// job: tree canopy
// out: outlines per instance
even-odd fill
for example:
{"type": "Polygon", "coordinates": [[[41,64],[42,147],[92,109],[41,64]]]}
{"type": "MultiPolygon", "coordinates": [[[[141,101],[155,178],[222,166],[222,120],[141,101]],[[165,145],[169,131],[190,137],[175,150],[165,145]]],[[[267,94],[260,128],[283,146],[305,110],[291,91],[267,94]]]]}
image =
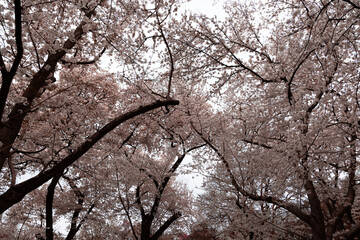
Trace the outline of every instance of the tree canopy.
{"type": "Polygon", "coordinates": [[[214,239],[359,239],[360,231],[359,173],[360,77],[360,2],[356,0],[267,0],[256,2],[233,0],[224,2],[225,17],[220,19],[183,10],[184,0],[76,0],[56,1],[0,0],[0,68],[1,72],[0,105],[0,238],[5,239],[214,239]],[[190,158],[192,169],[204,175],[203,193],[196,196],[176,179],[185,158],[190,158]],[[67,224],[67,230],[58,231],[58,223],[67,224]]]}

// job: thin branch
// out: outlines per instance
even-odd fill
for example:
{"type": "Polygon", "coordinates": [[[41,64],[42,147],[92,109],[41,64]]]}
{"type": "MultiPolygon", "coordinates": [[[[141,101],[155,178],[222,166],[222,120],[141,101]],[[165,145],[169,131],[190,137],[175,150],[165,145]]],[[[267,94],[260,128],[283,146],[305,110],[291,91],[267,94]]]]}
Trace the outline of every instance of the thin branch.
{"type": "Polygon", "coordinates": [[[227,172],[231,180],[231,182],[233,186],[238,192],[254,201],[263,201],[269,203],[271,203],[275,205],[285,209],[292,213],[300,219],[306,223],[310,225],[310,220],[311,220],[310,216],[305,213],[299,208],[295,205],[290,203],[287,203],[280,199],[274,198],[276,197],[266,196],[261,196],[254,194],[251,193],[243,189],[238,183],[236,179],[231,170],[229,162],[227,161],[225,157],[215,145],[214,145],[200,132],[194,127],[193,123],[191,123],[192,127],[194,130],[203,140],[218,156],[224,165],[227,172]]]}
{"type": "Polygon", "coordinates": [[[86,61],[74,62],[70,62],[62,59],[61,62],[62,64],[79,65],[90,65],[95,63],[99,60],[106,50],[106,48],[102,48],[104,49],[98,54],[100,55],[96,56],[93,60],[86,61]]]}
{"type": "Polygon", "coordinates": [[[6,75],[8,72],[5,65],[2,54],[1,53],[0,51],[0,70],[2,74],[2,78],[6,77],[6,75]]]}
{"type": "Polygon", "coordinates": [[[255,145],[260,146],[267,149],[272,149],[272,147],[268,145],[261,143],[259,143],[255,141],[251,140],[243,139],[242,141],[246,142],[247,143],[255,145]]]}
{"type": "Polygon", "coordinates": [[[171,49],[163,31],[159,17],[159,16],[156,10],[156,17],[158,22],[159,28],[160,33],[163,40],[166,46],[166,48],[168,52],[170,60],[170,68],[168,84],[167,98],[171,97],[170,96],[172,80],[174,69],[174,61],[171,49]]]}
{"type": "Polygon", "coordinates": [[[37,61],[37,63],[39,70],[41,67],[40,58],[39,56],[37,47],[32,36],[31,31],[32,30],[28,29],[29,36],[31,41],[34,48],[37,61]]]}
{"type": "Polygon", "coordinates": [[[297,72],[305,61],[310,57],[310,55],[317,49],[313,49],[304,57],[306,58],[302,59],[296,67],[292,74],[290,79],[287,83],[287,92],[289,104],[292,105],[293,103],[293,96],[291,90],[291,85],[294,79],[297,72]]]}
{"type": "Polygon", "coordinates": [[[95,207],[95,203],[93,203],[87,211],[86,214],[81,220],[78,225],[76,229],[76,232],[78,232],[80,228],[88,217],[89,215],[95,207]]]}
{"type": "Polygon", "coordinates": [[[343,1],[348,3],[352,6],[357,9],[360,9],[360,5],[356,5],[356,4],[349,0],[343,0],[343,1]]]}
{"type": "Polygon", "coordinates": [[[150,212],[150,216],[155,216],[157,210],[161,200],[162,196],[163,193],[167,185],[171,178],[182,162],[187,154],[192,151],[196,149],[200,148],[206,145],[207,144],[203,144],[191,148],[186,151],[181,155],[177,157],[177,159],[170,169],[169,170],[167,176],[164,178],[163,179],[161,183],[157,188],[159,192],[156,196],[152,207],[150,212]]]}
{"type": "Polygon", "coordinates": [[[118,196],[122,205],[128,220],[131,228],[132,233],[136,240],[138,240],[138,237],[134,228],[130,214],[129,209],[126,205],[125,202],[122,197],[121,194],[120,186],[119,186],[120,181],[119,176],[118,169],[116,166],[116,178],[118,185],[117,183],[118,196]]]}
{"type": "Polygon", "coordinates": [[[136,204],[137,204],[139,208],[141,213],[141,217],[142,219],[146,218],[146,214],[144,209],[142,205],[140,194],[140,187],[142,186],[143,182],[141,182],[136,188],[136,204]]]}

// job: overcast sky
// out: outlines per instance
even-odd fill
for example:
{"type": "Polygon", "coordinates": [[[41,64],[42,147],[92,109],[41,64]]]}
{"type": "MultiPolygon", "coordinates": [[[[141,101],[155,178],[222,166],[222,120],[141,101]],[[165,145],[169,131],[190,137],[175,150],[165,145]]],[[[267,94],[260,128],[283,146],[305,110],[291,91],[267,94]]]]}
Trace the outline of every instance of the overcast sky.
{"type": "Polygon", "coordinates": [[[201,13],[205,14],[209,16],[213,16],[218,15],[216,16],[220,17],[224,15],[224,12],[222,6],[225,1],[226,0],[193,0],[186,4],[186,9],[190,10],[196,13],[201,13]]]}

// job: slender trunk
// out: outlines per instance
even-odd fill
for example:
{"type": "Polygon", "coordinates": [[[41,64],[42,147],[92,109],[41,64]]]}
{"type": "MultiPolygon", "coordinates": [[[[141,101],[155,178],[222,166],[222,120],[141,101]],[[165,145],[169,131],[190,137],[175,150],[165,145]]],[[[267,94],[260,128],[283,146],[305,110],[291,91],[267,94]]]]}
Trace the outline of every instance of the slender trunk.
{"type": "Polygon", "coordinates": [[[49,186],[48,186],[46,198],[46,240],[53,240],[53,202],[55,190],[55,188],[59,180],[62,175],[62,171],[61,173],[54,177],[51,182],[49,186]]]}

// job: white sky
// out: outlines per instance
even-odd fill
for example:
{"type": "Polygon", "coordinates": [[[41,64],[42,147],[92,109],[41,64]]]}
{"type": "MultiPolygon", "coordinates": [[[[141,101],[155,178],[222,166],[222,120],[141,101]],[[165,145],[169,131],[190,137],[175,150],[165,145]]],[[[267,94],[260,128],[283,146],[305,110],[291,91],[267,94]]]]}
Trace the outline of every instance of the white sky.
{"type": "MultiPolygon", "coordinates": [[[[216,15],[218,19],[222,19],[226,15],[223,6],[225,0],[193,0],[185,4],[185,9],[192,12],[206,15],[209,17],[213,17],[216,15]]],[[[186,184],[189,190],[193,192],[194,196],[196,196],[203,193],[202,186],[203,180],[203,176],[199,174],[194,170],[194,173],[190,174],[182,175],[177,176],[177,180],[186,184]]],[[[190,155],[184,159],[184,161],[181,165],[178,170],[180,171],[183,169],[188,169],[186,165],[193,161],[194,161],[190,155]]]]}
{"type": "Polygon", "coordinates": [[[188,189],[194,194],[194,198],[195,197],[205,191],[202,190],[203,176],[197,173],[196,169],[191,171],[194,173],[188,174],[181,174],[181,171],[190,169],[192,168],[186,165],[189,165],[194,159],[190,156],[186,156],[184,160],[180,166],[178,170],[179,175],[176,178],[176,180],[183,183],[187,185],[188,189]]]}
{"type": "Polygon", "coordinates": [[[210,17],[212,17],[216,15],[219,19],[220,18],[225,15],[225,12],[222,7],[225,0],[191,0],[190,2],[185,4],[186,9],[195,13],[200,13],[205,14],[210,17]]]}

